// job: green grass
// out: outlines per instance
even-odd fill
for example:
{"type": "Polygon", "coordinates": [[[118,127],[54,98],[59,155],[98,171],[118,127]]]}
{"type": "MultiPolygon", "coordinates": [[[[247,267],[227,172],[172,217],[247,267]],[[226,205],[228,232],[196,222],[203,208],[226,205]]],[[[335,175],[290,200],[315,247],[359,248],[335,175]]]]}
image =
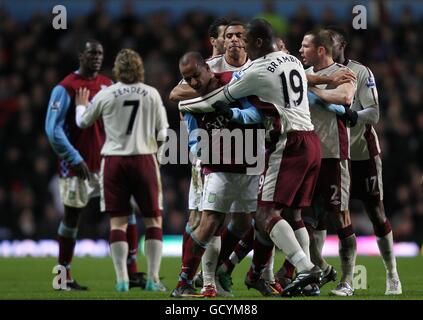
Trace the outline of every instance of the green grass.
{"type": "MultiPolygon", "coordinates": [[[[114,272],[111,258],[76,258],[72,264],[74,277],[82,284],[89,286],[90,290],[86,292],[57,292],[52,289],[52,282],[53,278],[52,269],[56,262],[55,258],[0,258],[0,299],[133,299],[169,299],[169,292],[163,293],[152,293],[134,289],[127,293],[114,293],[114,272]]],[[[357,265],[364,265],[367,269],[367,290],[356,290],[356,295],[347,299],[416,299],[423,300],[423,257],[409,258],[398,258],[398,267],[403,287],[403,295],[392,297],[384,297],[385,285],[385,272],[381,259],[377,257],[357,257],[357,265]]],[[[261,295],[254,290],[247,290],[243,283],[244,277],[250,262],[249,257],[234,270],[234,299],[263,299],[261,295]]],[[[171,289],[175,286],[180,267],[180,258],[163,258],[161,274],[167,287],[171,289]]],[[[321,297],[307,298],[296,298],[299,299],[340,299],[328,296],[328,291],[334,287],[335,283],[329,283],[322,290],[321,297]]],[[[330,257],[329,262],[334,265],[340,271],[339,259],[330,257]]],[[[145,271],[145,257],[140,257],[142,270],[145,271]]],[[[277,255],[276,265],[282,262],[282,256],[277,255]]]]}

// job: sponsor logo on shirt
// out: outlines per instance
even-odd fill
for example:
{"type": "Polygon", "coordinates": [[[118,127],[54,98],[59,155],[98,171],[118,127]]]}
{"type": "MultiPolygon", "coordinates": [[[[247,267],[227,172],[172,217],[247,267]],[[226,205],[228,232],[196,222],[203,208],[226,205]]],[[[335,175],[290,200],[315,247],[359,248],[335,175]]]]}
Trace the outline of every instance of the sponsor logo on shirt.
{"type": "Polygon", "coordinates": [[[371,77],[371,76],[367,78],[367,80],[366,84],[368,88],[375,88],[375,86],[376,86],[374,77],[371,77]]]}
{"type": "Polygon", "coordinates": [[[58,110],[60,107],[60,101],[55,101],[57,102],[53,102],[51,105],[51,110],[58,110]]]}

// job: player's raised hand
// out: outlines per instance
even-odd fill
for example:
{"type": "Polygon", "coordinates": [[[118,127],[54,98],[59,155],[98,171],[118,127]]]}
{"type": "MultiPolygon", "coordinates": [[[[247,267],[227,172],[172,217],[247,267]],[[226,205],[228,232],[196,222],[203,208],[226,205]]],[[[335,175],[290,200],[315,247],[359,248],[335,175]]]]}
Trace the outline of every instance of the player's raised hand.
{"type": "Polygon", "coordinates": [[[78,164],[73,166],[73,169],[77,177],[78,177],[84,180],[90,180],[90,172],[88,167],[84,160],[82,162],[78,164]]]}
{"type": "Polygon", "coordinates": [[[90,92],[89,89],[85,88],[80,88],[76,90],[75,99],[75,104],[76,106],[81,105],[87,106],[89,102],[89,96],[90,92]]]}
{"type": "Polygon", "coordinates": [[[338,71],[331,76],[330,75],[331,80],[331,84],[337,87],[338,86],[344,83],[352,82],[356,82],[357,80],[355,74],[350,70],[345,68],[338,71]]]}

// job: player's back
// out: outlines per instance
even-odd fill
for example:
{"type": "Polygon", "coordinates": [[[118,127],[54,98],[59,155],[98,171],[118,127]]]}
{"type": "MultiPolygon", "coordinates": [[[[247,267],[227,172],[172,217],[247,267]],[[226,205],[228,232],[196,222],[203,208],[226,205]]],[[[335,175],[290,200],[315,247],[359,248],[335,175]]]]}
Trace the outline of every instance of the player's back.
{"type": "MultiPolygon", "coordinates": [[[[346,126],[344,121],[334,113],[322,108],[318,106],[310,106],[312,121],[315,127],[315,130],[319,137],[321,142],[322,152],[322,158],[349,159],[349,130],[346,126]]],[[[337,63],[333,63],[325,68],[315,71],[313,67],[308,68],[305,73],[309,74],[323,76],[329,76],[346,67],[337,63]]],[[[321,89],[333,89],[333,87],[324,84],[315,86],[321,89]]]]}
{"type": "MultiPolygon", "coordinates": [[[[307,82],[304,69],[300,61],[294,56],[279,51],[270,53],[253,61],[253,63],[242,71],[240,77],[244,77],[243,72],[248,79],[244,84],[246,96],[250,92],[255,92],[258,99],[263,102],[273,104],[281,117],[281,121],[282,131],[286,132],[295,131],[309,131],[313,130],[313,126],[311,122],[307,92],[307,82]]],[[[231,94],[231,84],[228,89],[231,94]]]]}
{"type": "Polygon", "coordinates": [[[143,83],[129,84],[124,84],[119,82],[100,92],[95,102],[100,104],[106,135],[106,141],[101,152],[102,155],[126,155],[149,154],[157,152],[157,135],[159,131],[168,127],[166,112],[159,94],[156,89],[143,83]]]}

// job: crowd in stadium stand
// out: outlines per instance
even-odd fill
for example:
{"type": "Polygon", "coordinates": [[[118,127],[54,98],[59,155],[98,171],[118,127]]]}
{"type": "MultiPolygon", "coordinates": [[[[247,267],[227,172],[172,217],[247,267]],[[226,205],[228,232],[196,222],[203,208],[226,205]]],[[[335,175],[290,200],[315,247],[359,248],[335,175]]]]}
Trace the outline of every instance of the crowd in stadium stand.
{"type": "MultiPolygon", "coordinates": [[[[58,193],[56,170],[56,158],[45,135],[44,123],[50,91],[66,75],[78,67],[74,47],[77,40],[87,36],[97,39],[104,45],[105,55],[102,73],[110,76],[114,58],[121,48],[129,47],[138,51],[143,57],[146,71],[146,83],[156,87],[161,94],[166,107],[171,128],[179,130],[179,117],[177,105],[168,100],[169,91],[181,80],[178,71],[178,59],[185,51],[196,50],[207,56],[211,53],[207,32],[208,26],[217,17],[203,12],[188,12],[181,18],[175,19],[165,9],[142,19],[133,12],[130,5],[125,5],[119,18],[113,19],[103,6],[99,5],[89,14],[69,21],[69,30],[53,30],[48,16],[35,15],[25,23],[19,22],[5,11],[0,9],[0,154],[0,239],[36,239],[55,238],[63,210],[58,193]]],[[[338,20],[329,9],[317,20],[310,15],[307,7],[300,7],[292,18],[280,18],[277,28],[292,54],[297,55],[303,35],[314,26],[333,24],[344,25],[350,32],[350,44],[346,51],[348,57],[369,66],[375,75],[379,96],[381,118],[376,128],[381,144],[383,160],[384,198],[386,213],[392,224],[396,241],[416,241],[423,244],[423,192],[420,183],[423,167],[423,121],[422,92],[423,67],[422,46],[423,22],[412,18],[411,11],[405,8],[398,21],[392,21],[387,11],[382,13],[377,27],[369,25],[367,30],[352,31],[349,24],[338,20]]],[[[164,234],[181,234],[187,218],[187,201],[190,169],[189,165],[167,165],[162,167],[164,199],[164,234]]],[[[91,207],[83,218],[86,222],[81,223],[80,238],[107,238],[108,224],[107,217],[91,207]]],[[[359,203],[352,203],[353,220],[357,234],[373,234],[372,226],[359,203]]]]}

